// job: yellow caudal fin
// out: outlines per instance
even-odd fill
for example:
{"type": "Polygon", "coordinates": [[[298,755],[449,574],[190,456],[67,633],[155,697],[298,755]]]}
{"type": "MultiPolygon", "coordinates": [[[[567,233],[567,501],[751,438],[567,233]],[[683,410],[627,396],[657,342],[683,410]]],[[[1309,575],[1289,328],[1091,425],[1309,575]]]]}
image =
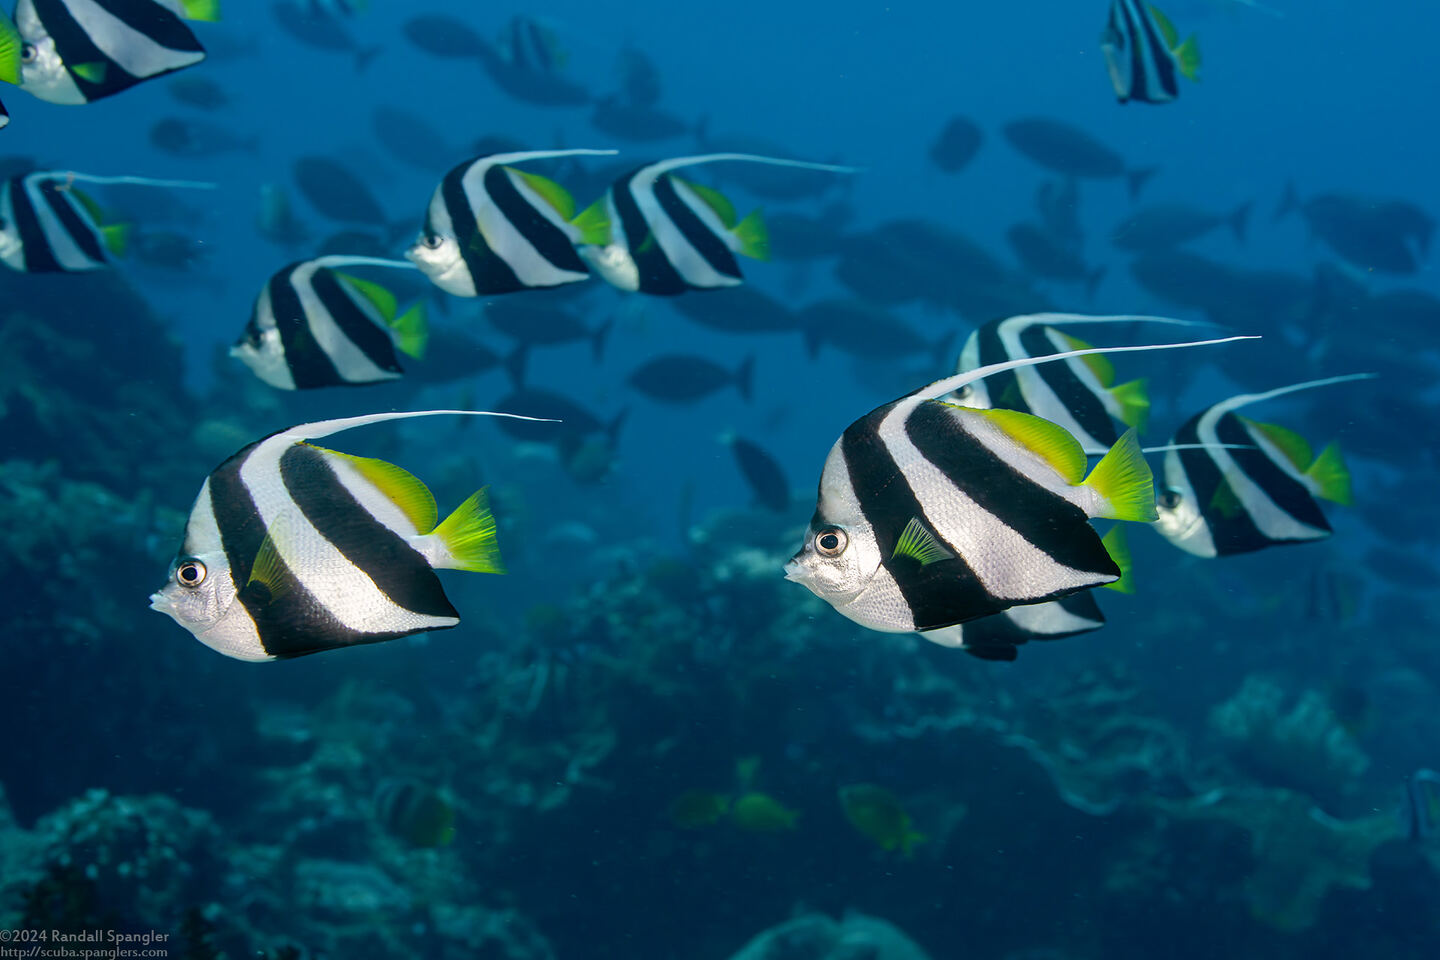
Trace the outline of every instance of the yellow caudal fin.
{"type": "Polygon", "coordinates": [[[1147,380],[1142,378],[1124,383],[1110,388],[1110,392],[1121,408],[1120,417],[1121,421],[1140,432],[1144,432],[1151,405],[1147,390],[1147,380]]]}
{"type": "Polygon", "coordinates": [[[606,200],[602,196],[570,221],[580,232],[579,243],[586,245],[602,246],[609,245],[611,238],[611,226],[607,210],[606,200]]]}
{"type": "Polygon", "coordinates": [[[1140,522],[1154,522],[1157,518],[1152,473],[1138,441],[1136,433],[1132,427],[1119,439],[1092,470],[1083,483],[1104,498],[1103,512],[1095,515],[1104,518],[1140,522]]]}
{"type": "Polygon", "coordinates": [[[111,253],[117,256],[124,256],[128,250],[133,226],[129,224],[110,224],[99,228],[106,248],[111,253]]]}
{"type": "Polygon", "coordinates": [[[1201,56],[1197,38],[1193,35],[1186,39],[1184,43],[1172,51],[1176,57],[1181,74],[1191,81],[1199,82],[1198,74],[1201,63],[1201,56]]]}
{"type": "Polygon", "coordinates": [[[484,573],[504,573],[499,551],[494,518],[489,508],[486,490],[482,488],[474,493],[434,529],[434,535],[440,539],[452,558],[451,568],[484,573]]]}
{"type": "Polygon", "coordinates": [[[739,251],[742,255],[756,260],[767,261],[770,256],[768,230],[762,218],[761,210],[757,208],[737,224],[732,232],[739,242],[739,251]]]}
{"type": "Polygon", "coordinates": [[[181,0],[181,7],[184,19],[205,22],[217,22],[221,20],[221,5],[220,0],[181,0]]]}
{"type": "Polygon", "coordinates": [[[576,204],[571,194],[562,186],[554,181],[542,176],[512,167],[506,167],[507,171],[518,176],[539,195],[567,221],[574,217],[576,204]]]}
{"type": "Polygon", "coordinates": [[[1124,594],[1131,594],[1135,592],[1132,574],[1133,562],[1124,527],[1116,525],[1102,539],[1102,544],[1112,559],[1120,569],[1120,579],[1102,586],[1124,594]]]}
{"type": "Polygon", "coordinates": [[[424,301],[418,301],[393,320],[389,326],[395,338],[397,348],[408,356],[418,359],[423,359],[428,343],[429,333],[427,309],[424,301]]]}
{"type": "Polygon", "coordinates": [[[1316,496],[1346,506],[1352,505],[1353,501],[1350,474],[1336,442],[1325,447],[1305,471],[1305,475],[1316,484],[1316,496]]]}
{"type": "Polygon", "coordinates": [[[0,81],[18,85],[21,81],[21,68],[23,57],[24,42],[16,27],[7,15],[0,10],[0,81]]]}

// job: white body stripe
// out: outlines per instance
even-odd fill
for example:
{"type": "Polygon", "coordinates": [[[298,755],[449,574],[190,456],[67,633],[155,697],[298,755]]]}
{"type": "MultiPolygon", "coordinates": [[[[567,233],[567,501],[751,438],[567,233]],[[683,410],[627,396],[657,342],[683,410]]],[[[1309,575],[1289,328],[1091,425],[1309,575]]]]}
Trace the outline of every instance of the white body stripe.
{"type": "MultiPolygon", "coordinates": [[[[352,340],[341,329],[315,291],[312,283],[315,272],[324,266],[312,260],[292,273],[292,283],[299,296],[304,314],[304,319],[316,341],[343,378],[353,382],[365,383],[399,378],[401,374],[380,367],[352,340]]],[[[386,330],[386,325],[377,308],[365,297],[352,293],[352,288],[343,278],[339,278],[339,285],[347,297],[368,320],[382,330],[386,330]]]]}
{"type": "MultiPolygon", "coordinates": [[[[662,208],[654,193],[657,176],[651,168],[637,174],[630,182],[630,190],[640,211],[666,258],[687,284],[700,289],[740,285],[743,280],[718,272],[691,243],[662,208]]],[[[735,241],[729,230],[709,206],[684,184],[672,178],[671,183],[681,201],[699,217],[707,230],[734,249],[735,241]]]]}
{"type": "Polygon", "coordinates": [[[224,582],[217,586],[216,607],[223,607],[223,612],[204,630],[193,624],[185,624],[201,642],[221,653],[237,659],[258,662],[275,659],[265,651],[253,619],[243,604],[234,601],[241,585],[235,584],[225,556],[220,532],[212,509],[210,484],[207,478],[203,484],[187,524],[185,543],[195,548],[192,555],[203,562],[217,577],[223,569],[224,582]]]}
{"type": "Polygon", "coordinates": [[[1201,513],[1196,492],[1184,468],[1178,451],[1170,450],[1165,453],[1164,470],[1166,486],[1180,496],[1179,504],[1173,508],[1157,508],[1160,517],[1151,526],[1174,545],[1191,554],[1205,558],[1215,558],[1218,552],[1214,542],[1213,534],[1201,513]]]}
{"type": "Polygon", "coordinates": [[[74,18],[96,46],[108,57],[133,76],[143,78],[195,64],[204,59],[204,53],[175,50],[163,46],[144,34],[132,28],[91,0],[65,0],[66,5],[74,18]]]}
{"type": "MultiPolygon", "coordinates": [[[[1197,425],[1197,434],[1202,444],[1214,444],[1214,448],[1207,448],[1203,453],[1212,459],[1261,534],[1273,540],[1292,540],[1315,539],[1329,536],[1329,532],[1297,521],[1281,508],[1236,464],[1230,451],[1221,447],[1217,432],[1218,421],[1230,411],[1217,404],[1204,414],[1197,425]]],[[[1279,459],[1284,466],[1289,466],[1288,460],[1281,455],[1279,459]]],[[[1248,435],[1255,437],[1256,431],[1247,430],[1248,435]]],[[[1272,445],[1269,450],[1278,453],[1272,445]]]]}
{"type": "Polygon", "coordinates": [[[983,587],[994,597],[1020,602],[1035,599],[1030,591],[1023,589],[1023,583],[1045,582],[1057,591],[1078,589],[1104,582],[1108,578],[1067,567],[975,503],[964,490],[957,487],[913,445],[905,431],[905,422],[914,409],[901,402],[882,421],[877,432],[926,515],[922,519],[965,561],[983,587]]]}
{"type": "MultiPolygon", "coordinates": [[[[478,160],[461,179],[464,192],[485,242],[510,266],[519,281],[528,286],[553,286],[585,279],[584,273],[557,268],[541,255],[508,218],[504,215],[485,189],[483,179],[490,169],[506,160],[508,154],[478,160]]],[[[528,204],[576,244],[580,238],[579,230],[568,222],[516,172],[505,168],[503,172],[528,204]]],[[[452,218],[459,212],[451,211],[452,218]]]]}

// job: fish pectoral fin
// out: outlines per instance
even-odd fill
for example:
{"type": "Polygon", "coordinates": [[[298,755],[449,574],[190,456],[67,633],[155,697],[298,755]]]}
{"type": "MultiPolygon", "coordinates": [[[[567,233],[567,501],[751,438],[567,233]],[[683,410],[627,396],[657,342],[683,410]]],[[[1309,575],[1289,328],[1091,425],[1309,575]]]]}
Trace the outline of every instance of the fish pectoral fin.
{"type": "Polygon", "coordinates": [[[1103,586],[1123,594],[1133,594],[1135,591],[1132,573],[1133,569],[1133,560],[1123,526],[1116,525],[1101,538],[1102,545],[1120,570],[1120,578],[1103,586]]]}
{"type": "Polygon", "coordinates": [[[93,84],[103,84],[108,74],[108,65],[105,61],[79,63],[69,66],[70,72],[81,79],[93,84]]]}
{"type": "Polygon", "coordinates": [[[1233,519],[1243,513],[1243,506],[1228,476],[1224,476],[1220,481],[1208,505],[1210,511],[1226,519],[1233,519]]]}
{"type": "Polygon", "coordinates": [[[438,512],[433,495],[422,481],[402,468],[382,460],[356,456],[307,444],[332,462],[338,461],[352,468],[404,513],[421,535],[435,530],[438,512]]]}
{"type": "Polygon", "coordinates": [[[922,568],[931,563],[952,558],[955,556],[922,522],[918,517],[912,517],[904,528],[896,544],[892,557],[906,556],[916,560],[922,568]]]}
{"type": "Polygon", "coordinates": [[[451,568],[484,573],[504,573],[496,535],[496,524],[489,507],[486,490],[482,488],[474,493],[449,516],[435,528],[434,533],[449,553],[451,562],[445,565],[451,568]]]}
{"type": "Polygon", "coordinates": [[[290,535],[290,525],[283,513],[269,526],[253,561],[245,589],[252,592],[257,586],[266,589],[270,601],[277,600],[288,593],[294,581],[283,559],[278,543],[290,535]]]}
{"type": "Polygon", "coordinates": [[[1110,519],[1153,523],[1157,518],[1153,475],[1138,441],[1136,432],[1132,427],[1112,446],[1084,481],[1084,486],[1090,487],[1106,501],[1105,511],[1095,515],[1110,519]]]}

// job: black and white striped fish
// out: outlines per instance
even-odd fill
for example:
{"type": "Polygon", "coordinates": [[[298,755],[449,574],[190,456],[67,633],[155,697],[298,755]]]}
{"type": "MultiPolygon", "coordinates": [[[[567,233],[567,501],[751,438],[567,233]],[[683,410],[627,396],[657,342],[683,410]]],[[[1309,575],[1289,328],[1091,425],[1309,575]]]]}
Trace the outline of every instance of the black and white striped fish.
{"type": "Polygon", "coordinates": [[[1181,43],[1175,27],[1159,9],[1141,0],[1112,0],[1107,24],[1102,34],[1101,47],[1118,101],[1124,103],[1130,100],[1158,104],[1174,101],[1179,95],[1179,75],[1191,80],[1198,79],[1200,56],[1197,40],[1193,35],[1181,43]]]}
{"type": "Polygon", "coordinates": [[[205,51],[183,20],[219,20],[219,0],[18,0],[14,21],[26,44],[22,72],[24,90],[43,100],[60,104],[84,104],[117,94],[143,81],[188,67],[204,59],[205,51]]]}
{"type": "Polygon", "coordinates": [[[1367,373],[1299,383],[1262,393],[1236,396],[1214,405],[1191,418],[1178,430],[1172,442],[1195,447],[1167,451],[1164,464],[1164,486],[1158,498],[1156,530],[1178,548],[1201,557],[1225,556],[1256,551],[1277,544],[1303,542],[1328,537],[1332,530],[1315,498],[1346,504],[1351,502],[1350,477],[1337,445],[1330,444],[1316,457],[1305,439],[1285,428],[1240,417],[1234,411],[1251,404],[1305,389],[1374,377],[1367,373]]]}
{"type": "Polygon", "coordinates": [[[511,166],[529,160],[570,156],[613,156],[614,150],[570,149],[497,154],[468,160],[448,172],[432,195],[420,236],[405,254],[433,283],[451,295],[470,297],[507,293],[540,287],[551,287],[587,279],[590,271],[575,249],[582,232],[568,221],[574,216],[574,200],[564,188],[549,179],[511,166]]]}
{"type": "Polygon", "coordinates": [[[213,184],[126,177],[101,177],[66,171],[39,171],[7,180],[0,187],[0,262],[14,270],[33,273],[84,272],[108,268],[112,256],[124,254],[130,231],[129,224],[101,223],[104,218],[99,204],[75,187],[75,183],[133,184],[163,187],[212,188],[213,184]]]}
{"type": "Polygon", "coordinates": [[[670,172],[686,166],[722,161],[739,161],[847,173],[853,168],[734,153],[718,153],[669,159],[638,168],[615,181],[603,196],[574,219],[582,234],[580,252],[600,276],[621,290],[663,295],[734,286],[744,282],[735,254],[768,260],[768,237],[758,209],[740,220],[732,203],[715,189],[679,179],[670,172]]]}
{"type": "MultiPolygon", "coordinates": [[[[1010,409],[1030,413],[1060,425],[1077,439],[1087,454],[1100,455],[1119,439],[1114,420],[1143,431],[1150,404],[1142,378],[1117,385],[1113,365],[1101,354],[1092,354],[1038,367],[1023,367],[968,384],[947,399],[967,407],[1010,409]]],[[[1047,355],[1064,350],[1087,349],[1090,345],[1056,328],[1063,325],[1132,322],[1155,322],[1190,326],[1185,321],[1143,316],[1093,316],[1051,313],[1017,316],[984,324],[970,335],[961,351],[956,372],[961,373],[1006,360],[1047,355]]]]}
{"type": "Polygon", "coordinates": [[[349,256],[329,256],[288,265],[270,278],[256,300],[244,336],[229,350],[262,380],[276,388],[289,390],[374,383],[404,376],[395,349],[417,359],[423,355],[429,334],[423,300],[400,314],[394,294],[380,284],[338,272],[336,268],[351,266],[414,267],[408,262],[349,256]]]}
{"type": "Polygon", "coordinates": [[[364,425],[414,417],[442,415],[515,416],[483,411],[436,410],[401,413],[383,413],[298,425],[248,445],[215,469],[202,485],[166,585],[151,597],[151,608],[170,616],[207,646],[236,659],[259,661],[292,657],[457,626],[459,618],[434,571],[438,568],[503,573],[485,490],[477,491],[438,525],[435,499],[420,480],[393,464],[324,449],[305,442],[364,425]]]}
{"type": "Polygon", "coordinates": [[[858,624],[885,632],[924,631],[970,621],[1017,606],[1054,600],[1120,579],[1122,571],[1088,521],[1094,516],[1145,522],[1155,519],[1153,480],[1133,431],[1127,432],[1086,477],[1086,457],[1078,442],[1062,428],[1032,415],[1010,410],[978,410],[941,402],[940,397],[978,379],[1021,367],[1100,352],[1173,349],[1243,338],[1081,351],[1009,360],[941,380],[879,408],[849,426],[831,450],[821,476],[816,510],[803,546],[786,565],[786,578],[799,582],[858,624]]]}

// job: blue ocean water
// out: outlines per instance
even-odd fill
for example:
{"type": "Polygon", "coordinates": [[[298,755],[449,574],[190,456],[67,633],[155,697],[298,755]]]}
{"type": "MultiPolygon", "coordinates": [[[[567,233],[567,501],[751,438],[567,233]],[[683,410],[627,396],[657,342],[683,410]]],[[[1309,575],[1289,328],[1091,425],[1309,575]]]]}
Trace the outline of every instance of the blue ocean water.
{"type": "MultiPolygon", "coordinates": [[[[203,64],[82,107],[50,105],[7,87],[3,158],[27,168],[208,182],[214,190],[96,189],[101,204],[144,235],[171,232],[199,245],[200,262],[178,271],[133,254],[92,275],[0,274],[6,599],[12,625],[0,709],[0,926],[12,931],[157,931],[173,957],[734,957],[995,957],[1428,956],[1440,945],[1440,839],[1416,823],[1440,818],[1416,771],[1440,766],[1435,382],[1440,301],[1428,239],[1411,238],[1414,270],[1385,270],[1301,210],[1276,215],[1288,188],[1304,203],[1329,195],[1370,214],[1392,200],[1439,212],[1426,66],[1440,11],[1376,10],[1337,0],[1175,0],[1164,13],[1203,50],[1201,76],[1168,105],[1116,104],[1099,45],[1107,4],[732,4],[717,10],[555,3],[513,11],[454,0],[382,1],[335,21],[373,60],[307,45],[282,28],[268,3],[231,2],[221,22],[193,27],[211,55],[203,64]],[[593,278],[559,301],[588,327],[612,324],[600,359],[585,341],[531,350],[524,380],[618,426],[600,480],[576,475],[550,444],[519,441],[489,423],[442,419],[381,424],[323,441],[339,450],[401,463],[433,488],[442,513],[488,484],[506,575],[443,574],[460,627],[268,665],[226,659],[151,611],[205,475],[246,443],[293,424],[387,410],[500,409],[514,388],[503,369],[428,381],[424,359],[400,383],[302,392],[274,391],[228,355],[266,278],[349,226],[323,217],[295,185],[294,161],[313,154],[338,161],[370,187],[389,223],[359,226],[391,257],[411,245],[437,182],[485,136],[536,148],[615,148],[630,165],[730,148],[851,167],[781,200],[748,187],[740,164],[699,167],[694,177],[771,220],[843,210],[831,255],[796,261],[776,228],[769,261],[741,260],[746,284],[793,310],[856,297],[837,256],[899,221],[928,223],[997,259],[1009,285],[990,310],[897,292],[882,309],[937,349],[808,348],[801,330],[736,335],[695,324],[676,299],[621,292],[593,278]],[[1262,334],[1262,341],[1114,359],[1122,379],[1150,378],[1152,445],[1218,399],[1333,375],[1374,371],[1377,380],[1303,393],[1253,409],[1322,447],[1337,440],[1353,475],[1353,506],[1325,505],[1333,537],[1220,559],[1188,556],[1147,530],[1131,530],[1137,593],[1102,595],[1103,631],[1022,647],[1015,663],[985,662],[905,634],[865,630],[781,575],[803,538],[825,456],[845,428],[874,408],[953,371],[959,346],[981,323],[1037,311],[1156,315],[1212,324],[1185,335],[1262,334]],[[589,106],[550,108],[505,95],[473,60],[437,59],[406,37],[419,14],[446,14],[492,40],[519,14],[549,30],[565,56],[556,68],[597,99],[617,89],[621,50],[643,51],[686,133],[646,144],[596,130],[589,106]],[[1073,209],[1096,290],[1039,275],[1016,258],[1006,231],[1037,219],[1036,191],[1067,184],[1008,143],[1005,125],[1028,116],[1077,126],[1149,176],[1136,199],[1121,178],[1080,180],[1073,209]],[[1149,249],[1158,277],[1111,241],[1121,221],[1164,202],[1224,215],[1250,202],[1243,242],[1226,223],[1181,247],[1215,269],[1194,282],[1194,262],[1149,249]],[[642,362],[677,352],[754,370],[752,397],[727,386],[693,404],[665,404],[627,382],[642,362]],[[784,512],[758,507],[724,435],[751,439],[780,464],[791,494],[784,512]],[[167,116],[213,125],[240,143],[199,158],[158,149],[150,130],[167,116]],[[282,186],[311,239],[286,249],[256,230],[262,184],[282,186]],[[947,174],[928,155],[943,125],[959,114],[983,133],[974,161],[947,174]],[[402,108],[450,145],[427,165],[412,160],[376,107],[402,108]],[[230,104],[199,111],[166,89],[201,76],[217,84],[230,104]],[[880,787],[881,813],[861,816],[842,799],[856,783],[880,787]],[[393,798],[434,797],[450,833],[393,798]],[[892,842],[901,821],[923,836],[907,854],[892,842]]],[[[434,326],[509,351],[478,300],[444,296],[417,276],[380,272],[408,300],[426,299],[434,326]]],[[[552,171],[584,209],[617,169],[602,157],[552,171]]],[[[967,291],[969,259],[891,245],[886,250],[967,291]]],[[[1108,344],[1172,339],[1129,325],[1077,335],[1108,344]]],[[[850,263],[880,289],[890,267],[860,255],[850,263]]]]}

